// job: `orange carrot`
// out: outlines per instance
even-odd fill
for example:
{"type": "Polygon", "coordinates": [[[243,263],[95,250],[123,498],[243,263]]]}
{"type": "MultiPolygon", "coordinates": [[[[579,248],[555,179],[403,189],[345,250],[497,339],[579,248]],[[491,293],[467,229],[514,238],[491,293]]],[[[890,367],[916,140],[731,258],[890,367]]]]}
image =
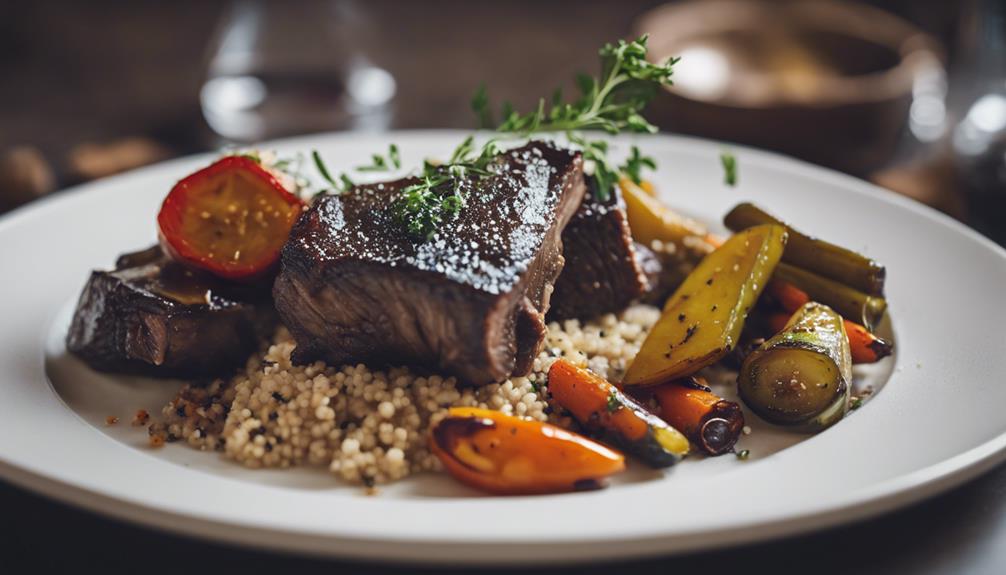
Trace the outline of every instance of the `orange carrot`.
{"type": "Polygon", "coordinates": [[[810,299],[806,293],[795,286],[789,283],[778,280],[772,280],[768,286],[766,291],[772,298],[776,300],[782,309],[791,314],[802,308],[804,304],[808,303],[810,299]]]}
{"type": "Polygon", "coordinates": [[[551,366],[548,376],[548,390],[554,404],[565,409],[589,432],[596,437],[610,442],[635,455],[653,467],[664,467],[674,464],[689,451],[689,442],[686,436],[647,410],[603,378],[564,359],[559,359],[551,366]]]}
{"type": "MultiPolygon", "coordinates": [[[[844,324],[849,341],[852,361],[854,364],[873,363],[891,354],[893,350],[892,344],[870,332],[860,324],[845,319],[844,324]]],[[[766,324],[773,334],[782,331],[788,322],[791,314],[787,312],[776,312],[766,316],[766,324]]]]}
{"type": "Polygon", "coordinates": [[[684,379],[660,385],[652,389],[653,396],[659,406],[659,416],[682,432],[697,446],[710,455],[720,455],[729,451],[737,441],[744,426],[744,417],[738,404],[723,399],[715,394],[697,378],[684,379]]]}
{"type": "Polygon", "coordinates": [[[622,471],[625,467],[623,455],[591,440],[547,423],[526,420],[487,409],[455,407],[431,429],[429,444],[431,452],[438,457],[448,472],[462,482],[488,492],[502,494],[527,494],[550,493],[599,488],[606,477],[622,471]]]}
{"type": "Polygon", "coordinates": [[[792,314],[788,312],[774,312],[765,317],[765,324],[773,335],[782,331],[788,322],[792,314]]]}
{"type": "Polygon", "coordinates": [[[874,335],[863,326],[845,319],[845,327],[849,341],[853,364],[872,363],[890,355],[894,351],[891,343],[874,335]]]}

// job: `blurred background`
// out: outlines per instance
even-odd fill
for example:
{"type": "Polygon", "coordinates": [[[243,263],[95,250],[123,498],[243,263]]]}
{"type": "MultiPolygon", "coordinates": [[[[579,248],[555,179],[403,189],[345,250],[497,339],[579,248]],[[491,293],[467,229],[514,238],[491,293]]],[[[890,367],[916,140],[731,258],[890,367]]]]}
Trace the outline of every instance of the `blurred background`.
{"type": "Polygon", "coordinates": [[[698,0],[671,3],[650,0],[372,1],[334,0],[91,0],[87,2],[43,0],[34,2],[6,2],[0,22],[0,212],[66,187],[176,156],[288,135],[323,131],[475,127],[468,100],[483,81],[494,97],[527,109],[556,85],[567,85],[575,72],[596,70],[596,50],[603,42],[648,31],[654,57],[682,56],[675,74],[676,86],[656,99],[649,114],[663,129],[769,148],[862,177],[928,204],[966,222],[1001,243],[1006,243],[1006,3],[1001,0],[896,0],[859,3],[842,1],[698,0]]]}

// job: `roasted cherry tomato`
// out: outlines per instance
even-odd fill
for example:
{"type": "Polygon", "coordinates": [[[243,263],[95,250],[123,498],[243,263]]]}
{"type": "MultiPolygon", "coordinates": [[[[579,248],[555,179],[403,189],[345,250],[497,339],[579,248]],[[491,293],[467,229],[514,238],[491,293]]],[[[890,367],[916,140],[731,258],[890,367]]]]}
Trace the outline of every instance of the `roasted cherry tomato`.
{"type": "Polygon", "coordinates": [[[202,269],[221,277],[232,279],[251,279],[264,275],[273,270],[292,227],[303,210],[304,202],[284,186],[277,177],[253,159],[243,156],[228,156],[178,182],[164,201],[158,216],[159,235],[162,246],[171,257],[192,267],[202,269]]]}
{"type": "Polygon", "coordinates": [[[549,424],[517,418],[498,411],[474,408],[451,408],[448,415],[431,430],[430,448],[451,475],[470,486],[496,494],[536,494],[595,489],[603,486],[603,479],[625,469],[624,457],[617,452],[584,437],[549,424]]]}

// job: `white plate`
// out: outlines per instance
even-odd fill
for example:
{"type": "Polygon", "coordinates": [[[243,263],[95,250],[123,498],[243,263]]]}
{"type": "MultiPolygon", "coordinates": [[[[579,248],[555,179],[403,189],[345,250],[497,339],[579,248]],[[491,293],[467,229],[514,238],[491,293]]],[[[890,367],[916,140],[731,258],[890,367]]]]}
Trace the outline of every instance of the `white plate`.
{"type": "MultiPolygon", "coordinates": [[[[155,237],[154,215],[171,183],[208,161],[208,156],[173,161],[81,187],[16,212],[0,221],[3,316],[0,326],[2,377],[0,474],[24,487],[107,514],[192,535],[277,549],[386,560],[464,563],[574,561],[677,552],[782,536],[873,515],[942,491],[1000,462],[1006,446],[1005,336],[1006,252],[941,214],[852,178],[765,153],[738,149],[740,186],[724,187],[718,156],[721,145],[683,138],[651,137],[641,143],[662,165],[654,179],[669,203],[713,223],[738,201],[753,200],[803,229],[869,254],[888,265],[888,294],[898,346],[896,358],[866,377],[877,385],[893,371],[883,391],[861,409],[825,433],[805,439],[763,427],[743,440],[753,456],[747,463],[731,457],[686,462],[665,475],[635,469],[628,479],[604,491],[541,497],[483,498],[441,476],[419,477],[367,498],[359,489],[341,486],[321,470],[253,471],[176,443],[159,450],[147,449],[143,431],[127,424],[138,403],[154,407],[174,390],[168,384],[94,374],[63,353],[60,342],[71,306],[91,268],[109,267],[117,254],[149,245],[155,237]],[[105,427],[105,415],[118,415],[124,422],[105,427]]],[[[415,132],[384,135],[330,135],[283,141],[269,147],[284,152],[317,148],[336,168],[358,165],[396,141],[407,163],[447,153],[463,136],[453,132],[415,132]]]]}

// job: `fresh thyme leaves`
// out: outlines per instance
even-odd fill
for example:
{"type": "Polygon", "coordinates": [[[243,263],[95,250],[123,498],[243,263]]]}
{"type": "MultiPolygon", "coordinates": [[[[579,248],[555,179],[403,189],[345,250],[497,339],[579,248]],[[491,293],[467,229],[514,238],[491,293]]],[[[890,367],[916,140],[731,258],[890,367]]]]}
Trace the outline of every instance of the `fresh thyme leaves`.
{"type": "Polygon", "coordinates": [[[316,168],[322,177],[331,187],[331,189],[321,189],[315,196],[323,195],[331,191],[337,194],[345,193],[355,185],[346,173],[340,173],[337,180],[333,178],[317,150],[312,150],[312,158],[316,168]]]}
{"type": "Polygon", "coordinates": [[[630,154],[625,163],[620,167],[620,171],[630,178],[634,183],[638,185],[642,183],[642,177],[641,172],[644,167],[654,170],[656,169],[656,161],[651,157],[641,155],[639,148],[636,146],[632,146],[630,154]]]}
{"type": "MultiPolygon", "coordinates": [[[[572,103],[563,102],[561,92],[557,90],[549,107],[542,98],[534,112],[524,116],[513,110],[506,111],[497,130],[528,136],[537,132],[564,132],[578,130],[602,130],[614,135],[624,131],[640,133],[653,133],[658,130],[641,115],[642,110],[657,93],[661,85],[670,85],[674,64],[679,60],[673,57],[662,64],[653,64],[646,59],[647,36],[643,35],[632,42],[619,41],[615,44],[606,44],[599,52],[601,59],[601,74],[599,78],[582,75],[576,77],[581,96],[572,103]]],[[[476,111],[481,113],[488,109],[488,97],[478,93],[476,100],[480,105],[476,111]]]]}
{"type": "Polygon", "coordinates": [[[387,156],[376,154],[372,154],[372,164],[358,167],[357,170],[363,172],[375,172],[388,171],[401,168],[401,163],[398,149],[395,144],[390,144],[387,156]]]}
{"type": "Polygon", "coordinates": [[[397,145],[391,144],[389,147],[388,157],[393,166],[397,169],[400,169],[401,165],[401,161],[399,151],[397,145]]]}
{"type": "Polygon", "coordinates": [[[312,157],[317,169],[323,178],[333,186],[337,186],[337,184],[328,171],[327,167],[316,150],[312,150],[312,157]]]}
{"type": "Polygon", "coordinates": [[[720,155],[720,159],[724,172],[724,183],[729,186],[733,187],[736,186],[738,177],[737,174],[737,163],[736,158],[730,151],[723,151],[720,155]]]}
{"type": "MultiPolygon", "coordinates": [[[[646,58],[647,35],[630,42],[620,40],[615,44],[606,44],[599,52],[601,60],[601,74],[596,78],[581,74],[576,79],[581,96],[573,102],[564,102],[561,91],[556,89],[548,106],[543,97],[533,113],[522,115],[505,103],[502,110],[502,123],[496,127],[497,131],[525,137],[544,132],[565,132],[570,140],[582,148],[585,159],[593,162],[599,201],[607,201],[610,188],[618,181],[619,172],[623,171],[638,184],[641,180],[640,170],[645,167],[655,169],[656,163],[652,158],[641,156],[635,147],[627,165],[621,167],[613,166],[607,158],[607,144],[601,140],[589,140],[576,132],[588,130],[601,130],[610,134],[625,132],[654,133],[658,129],[642,116],[642,111],[662,86],[671,84],[671,77],[678,58],[671,58],[661,64],[650,63],[646,58]]],[[[478,115],[481,126],[492,121],[489,100],[483,85],[472,100],[473,109],[478,115]]]]}
{"type": "Polygon", "coordinates": [[[470,177],[487,177],[492,175],[491,166],[500,151],[495,139],[488,141],[480,149],[475,146],[474,137],[468,136],[453,152],[447,163],[438,165],[426,161],[419,181],[404,188],[393,207],[395,216],[411,236],[428,241],[435,234],[441,223],[455,217],[464,205],[464,198],[459,188],[460,181],[470,177]]]}
{"type": "MultiPolygon", "coordinates": [[[[624,166],[614,165],[608,158],[607,141],[586,138],[581,131],[600,130],[612,135],[623,132],[652,133],[658,130],[642,116],[642,111],[663,85],[669,85],[676,59],[670,59],[661,64],[650,63],[646,58],[647,35],[632,41],[607,44],[600,50],[601,69],[598,78],[582,75],[577,78],[580,96],[572,102],[565,102],[561,90],[556,90],[548,100],[542,97],[533,113],[521,114],[505,101],[500,108],[502,121],[495,130],[510,137],[527,138],[538,133],[565,133],[571,142],[581,148],[584,158],[592,164],[598,201],[606,201],[621,172],[639,183],[642,168],[655,168],[655,160],[641,155],[636,147],[624,166]]],[[[456,148],[447,162],[438,166],[426,161],[416,182],[404,188],[392,207],[395,217],[411,236],[424,240],[432,239],[441,224],[457,215],[465,204],[461,181],[473,178],[485,178],[493,175],[492,165],[501,150],[495,138],[478,147],[470,135],[456,148]]],[[[488,93],[483,84],[474,95],[470,103],[482,128],[492,128],[495,123],[488,93]]],[[[387,155],[372,155],[372,165],[361,167],[361,171],[387,171],[391,165],[399,167],[397,149],[393,145],[387,155]]],[[[315,152],[314,159],[319,171],[338,193],[346,191],[353,183],[343,174],[336,183],[315,152]]]]}
{"type": "Polygon", "coordinates": [[[452,218],[458,214],[464,203],[462,196],[456,191],[443,190],[443,184],[449,183],[449,178],[444,176],[424,176],[421,182],[407,186],[393,205],[394,215],[412,237],[430,240],[443,222],[452,218]]]}
{"type": "Polygon", "coordinates": [[[609,413],[613,413],[617,411],[622,407],[622,403],[617,394],[615,390],[611,390],[608,397],[606,406],[609,413]]]}
{"type": "Polygon", "coordinates": [[[471,107],[478,117],[480,129],[491,129],[495,124],[492,112],[489,106],[489,100],[486,86],[483,82],[471,99],[471,107]]]}
{"type": "Polygon", "coordinates": [[[745,460],[749,459],[750,455],[750,451],[748,449],[744,449],[739,451],[735,452],[737,459],[744,460],[745,460]]]}

